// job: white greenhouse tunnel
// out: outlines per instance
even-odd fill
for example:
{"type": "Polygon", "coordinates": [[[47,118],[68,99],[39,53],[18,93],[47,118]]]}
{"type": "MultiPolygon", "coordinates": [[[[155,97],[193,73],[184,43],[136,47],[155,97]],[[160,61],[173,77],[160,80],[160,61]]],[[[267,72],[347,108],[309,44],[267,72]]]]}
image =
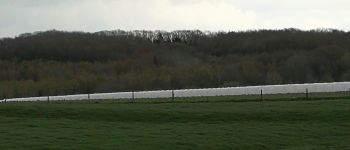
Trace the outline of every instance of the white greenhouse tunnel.
{"type": "Polygon", "coordinates": [[[298,84],[273,85],[253,86],[237,87],[219,88],[197,89],[166,90],[154,91],[127,92],[106,93],[86,94],[55,96],[32,97],[24,98],[16,98],[6,99],[0,100],[0,102],[19,102],[42,101],[53,101],[86,100],[91,99],[91,100],[126,99],[140,99],[159,98],[186,97],[198,97],[221,96],[226,96],[249,95],[272,94],[282,94],[305,93],[320,93],[337,92],[341,92],[350,91],[350,82],[335,82],[331,83],[320,83],[298,84]]]}

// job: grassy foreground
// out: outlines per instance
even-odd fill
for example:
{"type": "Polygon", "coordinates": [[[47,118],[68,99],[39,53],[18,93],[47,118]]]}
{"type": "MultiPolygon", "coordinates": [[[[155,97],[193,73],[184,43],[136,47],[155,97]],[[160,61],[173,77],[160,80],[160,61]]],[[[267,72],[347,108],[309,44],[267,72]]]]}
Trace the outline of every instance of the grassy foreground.
{"type": "Polygon", "coordinates": [[[338,100],[296,101],[235,102],[181,103],[161,103],[157,104],[135,103],[90,103],[53,103],[49,104],[43,103],[16,103],[0,104],[0,149],[175,149],[286,149],[350,149],[350,99],[340,99],[338,100]]]}

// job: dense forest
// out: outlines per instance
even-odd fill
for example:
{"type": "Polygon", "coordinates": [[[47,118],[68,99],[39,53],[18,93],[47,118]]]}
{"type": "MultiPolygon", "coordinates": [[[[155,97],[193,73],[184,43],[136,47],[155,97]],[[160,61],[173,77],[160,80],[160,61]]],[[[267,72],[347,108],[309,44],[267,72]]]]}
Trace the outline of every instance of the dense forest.
{"type": "Polygon", "coordinates": [[[193,88],[227,87],[234,86],[299,83],[350,81],[350,32],[328,29],[304,31],[296,29],[285,29],[283,30],[263,30],[236,32],[175,31],[171,32],[159,31],[103,31],[94,33],[55,31],[57,30],[22,34],[14,38],[0,38],[0,98],[71,94],[105,92],[151,90],[193,88]]]}

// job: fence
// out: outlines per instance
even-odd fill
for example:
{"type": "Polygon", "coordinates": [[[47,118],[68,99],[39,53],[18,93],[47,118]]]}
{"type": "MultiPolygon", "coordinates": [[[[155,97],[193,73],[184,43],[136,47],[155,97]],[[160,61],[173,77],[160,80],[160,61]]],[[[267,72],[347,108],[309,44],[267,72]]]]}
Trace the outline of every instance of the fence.
{"type": "Polygon", "coordinates": [[[335,82],[331,83],[321,83],[299,84],[272,85],[238,87],[218,88],[196,89],[168,90],[154,91],[127,92],[106,93],[88,94],[69,95],[61,96],[51,96],[39,97],[17,98],[5,99],[0,101],[1,102],[20,102],[43,101],[51,101],[90,100],[106,100],[111,99],[115,100],[122,99],[144,99],[167,98],[172,98],[173,101],[175,97],[176,98],[197,97],[229,96],[250,95],[265,95],[280,94],[317,93],[322,93],[343,92],[350,91],[350,82],[335,82]]]}

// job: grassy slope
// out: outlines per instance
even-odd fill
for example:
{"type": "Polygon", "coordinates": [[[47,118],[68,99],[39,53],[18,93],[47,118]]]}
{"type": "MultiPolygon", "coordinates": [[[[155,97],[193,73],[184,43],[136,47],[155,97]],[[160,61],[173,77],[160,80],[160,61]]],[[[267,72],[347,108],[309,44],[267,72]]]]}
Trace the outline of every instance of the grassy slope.
{"type": "Polygon", "coordinates": [[[107,103],[93,104],[75,103],[67,104],[63,103],[57,104],[32,103],[0,104],[0,149],[24,148],[41,149],[70,149],[74,148],[81,149],[202,149],[332,149],[350,149],[350,100],[341,100],[302,101],[254,102],[244,102],[236,103],[232,102],[210,103],[171,103],[149,104],[138,103],[132,104],[111,104],[107,103]]]}

